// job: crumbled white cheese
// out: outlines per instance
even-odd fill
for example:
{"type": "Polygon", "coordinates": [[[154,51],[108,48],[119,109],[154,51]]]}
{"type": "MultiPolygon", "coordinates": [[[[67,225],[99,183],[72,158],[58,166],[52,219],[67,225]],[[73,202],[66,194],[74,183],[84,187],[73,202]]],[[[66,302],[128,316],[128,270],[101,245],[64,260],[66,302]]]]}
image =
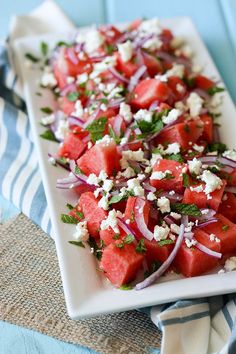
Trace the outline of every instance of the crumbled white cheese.
{"type": "Polygon", "coordinates": [[[113,187],[113,181],[109,179],[106,179],[103,183],[103,189],[105,192],[109,192],[113,187]]]}
{"type": "Polygon", "coordinates": [[[116,60],[115,56],[107,56],[104,60],[98,63],[95,63],[93,67],[93,71],[90,75],[90,78],[93,79],[94,79],[103,72],[108,70],[110,68],[115,66],[116,64],[116,60]]]}
{"type": "Polygon", "coordinates": [[[171,69],[170,69],[165,73],[166,77],[176,76],[182,79],[184,75],[185,68],[184,65],[180,64],[178,64],[174,63],[171,69]]]}
{"type": "Polygon", "coordinates": [[[55,166],[56,164],[56,159],[55,158],[51,156],[51,157],[48,158],[48,162],[52,165],[55,166]]]}
{"type": "Polygon", "coordinates": [[[207,194],[211,193],[216,190],[221,188],[223,183],[221,179],[210,171],[208,170],[204,170],[200,178],[204,183],[205,181],[205,193],[207,194]]]}
{"type": "Polygon", "coordinates": [[[182,93],[185,91],[185,87],[179,83],[176,85],[176,88],[177,92],[182,93]]]}
{"type": "Polygon", "coordinates": [[[131,122],[133,117],[132,114],[130,105],[129,105],[124,102],[123,101],[120,105],[119,113],[124,119],[127,123],[130,123],[131,122]]]}
{"type": "Polygon", "coordinates": [[[152,201],[156,200],[157,198],[153,192],[149,192],[147,195],[147,200],[152,201]]]}
{"type": "Polygon", "coordinates": [[[127,187],[128,185],[127,189],[130,191],[133,191],[134,195],[137,196],[144,196],[144,189],[141,187],[140,182],[137,178],[132,178],[134,179],[129,179],[127,182],[127,187]]]}
{"type": "Polygon", "coordinates": [[[114,210],[116,209],[111,209],[113,210],[109,211],[107,218],[105,219],[101,222],[101,230],[105,230],[111,227],[115,233],[119,233],[119,231],[117,217],[122,217],[122,213],[119,211],[114,210]]]}
{"type": "Polygon", "coordinates": [[[165,240],[167,238],[170,231],[169,227],[167,225],[165,226],[160,226],[156,225],[154,229],[154,239],[157,241],[165,240]]]}
{"type": "Polygon", "coordinates": [[[90,140],[87,144],[88,149],[91,149],[93,145],[91,141],[90,140]]]}
{"type": "Polygon", "coordinates": [[[162,159],[162,156],[158,153],[152,153],[152,156],[150,161],[150,165],[153,166],[154,166],[158,159],[162,159]]]}
{"type": "Polygon", "coordinates": [[[104,112],[107,110],[107,106],[103,103],[100,105],[100,109],[104,112]]]}
{"type": "Polygon", "coordinates": [[[76,100],[74,108],[74,111],[72,113],[73,116],[80,118],[83,116],[84,112],[84,111],[81,100],[76,100]]]}
{"type": "Polygon", "coordinates": [[[190,58],[193,56],[193,52],[192,48],[188,45],[186,45],[181,48],[182,53],[185,57],[190,58]]]}
{"type": "Polygon", "coordinates": [[[59,141],[64,140],[65,136],[69,133],[69,123],[68,121],[64,119],[60,119],[58,123],[58,124],[57,128],[55,132],[55,136],[59,141]]]}
{"type": "Polygon", "coordinates": [[[138,30],[146,34],[154,34],[159,35],[161,33],[162,29],[160,23],[160,22],[157,18],[153,18],[153,19],[146,20],[142,21],[142,22],[139,27],[138,30]]]}
{"type": "Polygon", "coordinates": [[[176,49],[180,47],[184,44],[185,41],[183,37],[181,37],[177,36],[173,38],[170,43],[171,47],[171,48],[176,49]]]}
{"type": "Polygon", "coordinates": [[[103,197],[99,200],[98,205],[99,207],[105,210],[108,210],[109,208],[109,206],[108,195],[104,196],[101,196],[103,197]]]}
{"type": "Polygon", "coordinates": [[[101,195],[99,194],[103,192],[103,188],[99,187],[101,188],[96,188],[96,189],[93,193],[96,199],[97,198],[99,197],[97,196],[101,195]]]}
{"type": "Polygon", "coordinates": [[[41,78],[41,85],[45,87],[53,88],[54,87],[57,85],[57,81],[53,73],[51,72],[44,72],[41,78]]]}
{"type": "Polygon", "coordinates": [[[91,28],[91,29],[85,32],[84,31],[79,32],[76,38],[76,42],[79,43],[85,43],[85,51],[89,54],[91,54],[99,48],[104,42],[104,38],[99,31],[94,28],[91,28]]]}
{"type": "Polygon", "coordinates": [[[115,140],[108,135],[104,135],[102,139],[96,141],[96,144],[104,144],[106,146],[110,145],[110,144],[115,140]]]}
{"type": "Polygon", "coordinates": [[[162,42],[158,37],[158,36],[155,35],[154,37],[150,38],[147,40],[145,42],[142,46],[143,48],[148,49],[152,51],[153,51],[160,48],[161,47],[163,43],[162,42]]]}
{"type": "Polygon", "coordinates": [[[123,90],[122,86],[118,86],[116,87],[112,90],[110,92],[107,97],[107,99],[118,98],[122,96],[120,94],[123,90]]]}
{"type": "Polygon", "coordinates": [[[76,79],[72,76],[68,76],[66,79],[67,84],[70,84],[74,82],[75,80],[76,79]]]}
{"type": "Polygon", "coordinates": [[[176,234],[179,234],[180,230],[180,226],[179,226],[176,224],[171,224],[170,227],[171,231],[176,234]]]}
{"type": "Polygon", "coordinates": [[[195,192],[200,193],[204,191],[202,190],[204,190],[202,185],[199,185],[195,187],[191,186],[190,185],[190,190],[195,192]]]}
{"type": "Polygon", "coordinates": [[[196,74],[198,74],[202,72],[203,68],[201,65],[197,64],[193,64],[192,67],[192,72],[196,74]]]}
{"type": "Polygon", "coordinates": [[[93,185],[98,186],[100,181],[98,177],[93,173],[92,173],[88,176],[87,181],[87,182],[89,185],[93,185]]]}
{"type": "Polygon", "coordinates": [[[153,112],[149,111],[145,109],[141,109],[134,114],[134,119],[138,121],[143,120],[147,122],[151,122],[152,120],[153,112]]]}
{"type": "Polygon", "coordinates": [[[162,119],[163,123],[168,124],[172,123],[177,120],[177,119],[182,113],[181,111],[175,108],[171,110],[167,115],[168,116],[163,116],[162,119]]]}
{"type": "Polygon", "coordinates": [[[170,212],[170,203],[169,199],[165,197],[160,197],[162,198],[158,198],[157,203],[157,205],[162,213],[170,212]]]}
{"type": "Polygon", "coordinates": [[[230,258],[226,260],[224,267],[227,272],[229,272],[235,270],[236,270],[236,257],[234,256],[235,257],[230,257],[230,258]]]}
{"type": "Polygon", "coordinates": [[[185,238],[185,243],[188,248],[190,248],[196,245],[197,243],[197,241],[193,239],[191,240],[187,238],[185,238]]]}
{"type": "Polygon", "coordinates": [[[86,72],[81,74],[76,76],[78,77],[77,78],[76,83],[79,85],[83,84],[88,81],[88,75],[86,72]]]}
{"type": "Polygon", "coordinates": [[[73,235],[76,240],[83,242],[88,241],[89,237],[89,233],[87,227],[87,221],[80,221],[76,226],[76,230],[74,234],[73,235]]]}
{"type": "Polygon", "coordinates": [[[236,161],[236,150],[230,149],[232,150],[226,150],[222,155],[222,156],[230,159],[234,161],[236,161]]]}
{"type": "Polygon", "coordinates": [[[175,212],[171,212],[170,215],[172,217],[176,220],[180,220],[181,218],[181,214],[175,212]]]}
{"type": "Polygon", "coordinates": [[[55,120],[55,115],[53,114],[51,114],[47,116],[41,118],[41,123],[44,125],[48,125],[52,124],[55,120]]]}
{"type": "Polygon", "coordinates": [[[119,176],[122,176],[126,178],[130,178],[135,176],[136,174],[134,170],[130,166],[128,167],[122,172],[120,172],[119,176]]]}
{"type": "Polygon", "coordinates": [[[171,143],[173,144],[169,144],[167,148],[164,152],[166,154],[178,154],[180,151],[180,144],[178,143],[171,143]]]}
{"type": "Polygon", "coordinates": [[[144,161],[144,152],[140,149],[136,151],[129,150],[123,151],[122,152],[122,157],[120,161],[120,164],[122,169],[125,169],[130,166],[129,165],[128,161],[136,161],[140,162],[144,161]]]}
{"type": "Polygon", "coordinates": [[[213,241],[211,242],[215,241],[216,243],[220,243],[220,239],[215,236],[217,235],[213,234],[209,234],[211,235],[208,237],[210,237],[210,241],[213,241]]]}
{"type": "Polygon", "coordinates": [[[166,176],[166,175],[171,173],[171,171],[169,170],[165,170],[167,171],[154,171],[151,176],[150,179],[153,180],[161,180],[167,177],[166,176]]]}
{"type": "Polygon", "coordinates": [[[196,93],[192,91],[187,99],[187,105],[190,111],[190,116],[194,118],[195,117],[199,116],[201,110],[203,105],[204,100],[196,93]]]}
{"type": "Polygon", "coordinates": [[[121,146],[126,145],[128,142],[128,138],[127,137],[123,137],[122,139],[121,137],[120,144],[121,146]]]}
{"type": "Polygon", "coordinates": [[[198,161],[197,158],[193,158],[193,160],[192,161],[188,161],[188,165],[190,173],[195,173],[193,174],[199,175],[201,173],[202,163],[199,159],[198,161]]]}
{"type": "Polygon", "coordinates": [[[173,196],[174,194],[175,196],[175,191],[173,190],[172,189],[169,193],[169,195],[173,196]]]}
{"type": "Polygon", "coordinates": [[[103,170],[101,170],[98,177],[100,181],[105,181],[108,177],[107,173],[103,170]]]}
{"type": "Polygon", "coordinates": [[[126,42],[118,44],[118,51],[120,55],[123,62],[127,62],[128,61],[132,58],[133,52],[133,46],[131,41],[129,40],[126,41],[126,42]]]}
{"type": "Polygon", "coordinates": [[[198,145],[196,143],[193,145],[193,149],[198,152],[201,153],[203,152],[204,148],[204,146],[198,145]]]}

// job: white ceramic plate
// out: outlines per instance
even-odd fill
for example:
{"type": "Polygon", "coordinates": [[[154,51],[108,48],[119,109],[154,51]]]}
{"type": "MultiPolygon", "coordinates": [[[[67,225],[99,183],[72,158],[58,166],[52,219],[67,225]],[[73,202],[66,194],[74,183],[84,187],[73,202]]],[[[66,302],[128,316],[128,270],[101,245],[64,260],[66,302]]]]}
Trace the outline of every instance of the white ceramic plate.
{"type": "MultiPolygon", "coordinates": [[[[53,105],[53,98],[46,89],[43,97],[39,97],[35,93],[38,89],[38,83],[41,76],[41,71],[37,69],[32,70],[25,67],[25,53],[29,52],[39,55],[39,45],[42,40],[53,46],[57,41],[67,38],[68,34],[50,36],[46,35],[18,40],[15,46],[16,61],[19,65],[24,82],[24,91],[30,119],[35,144],[37,151],[40,168],[55,236],[55,240],[68,313],[70,317],[74,319],[112,312],[116,312],[168,302],[183,298],[194,298],[232,292],[236,291],[236,272],[221,274],[212,274],[188,279],[165,276],[160,282],[141,291],[124,291],[113,288],[101,273],[96,270],[96,260],[89,250],[76,247],[67,242],[72,239],[74,226],[65,224],[60,221],[60,214],[66,211],[66,202],[75,203],[76,199],[72,192],[57,190],[55,186],[56,179],[66,174],[62,169],[51,166],[48,162],[47,153],[56,151],[56,145],[38,137],[44,129],[39,124],[41,117],[40,107],[53,105]]],[[[219,74],[207,50],[190,19],[185,17],[161,21],[163,25],[172,29],[175,35],[183,36],[194,50],[196,62],[203,65],[206,73],[211,77],[220,78],[219,74]]],[[[235,133],[233,126],[233,119],[235,119],[235,109],[229,94],[225,92],[222,108],[224,124],[221,129],[221,138],[228,146],[236,148],[235,133]]]]}

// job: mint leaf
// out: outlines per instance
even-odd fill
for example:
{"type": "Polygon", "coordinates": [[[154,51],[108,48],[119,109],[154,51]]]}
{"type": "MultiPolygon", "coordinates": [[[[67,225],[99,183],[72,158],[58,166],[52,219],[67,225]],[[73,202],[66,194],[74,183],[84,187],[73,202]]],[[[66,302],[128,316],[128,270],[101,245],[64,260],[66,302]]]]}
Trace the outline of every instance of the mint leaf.
{"type": "Polygon", "coordinates": [[[68,203],[66,205],[69,210],[70,210],[74,209],[73,205],[72,205],[68,203]]]}
{"type": "Polygon", "coordinates": [[[176,178],[170,173],[166,173],[164,179],[168,180],[176,178]]]}
{"type": "Polygon", "coordinates": [[[78,219],[70,215],[66,214],[61,214],[61,221],[64,223],[73,224],[77,224],[79,222],[78,219]]]}
{"type": "Polygon", "coordinates": [[[44,107],[40,108],[41,111],[46,114],[52,114],[53,112],[53,110],[49,107],[44,107]]]}
{"type": "Polygon", "coordinates": [[[222,226],[222,231],[227,231],[229,229],[229,225],[225,224],[222,226]]]}
{"type": "Polygon", "coordinates": [[[84,219],[84,213],[79,211],[77,211],[75,212],[77,216],[81,219],[84,219]]]}
{"type": "Polygon", "coordinates": [[[51,130],[48,130],[44,131],[41,135],[40,133],[40,137],[47,140],[52,141],[58,142],[58,141],[55,136],[53,132],[51,130]]]}
{"type": "Polygon", "coordinates": [[[83,174],[83,172],[76,164],[74,173],[78,175],[83,174]]]}
{"type": "Polygon", "coordinates": [[[182,162],[180,163],[184,162],[184,160],[180,153],[175,154],[165,155],[165,159],[177,161],[178,162],[182,162]]]}
{"type": "Polygon", "coordinates": [[[158,245],[160,246],[169,245],[167,244],[172,244],[175,242],[173,240],[169,239],[164,239],[166,240],[162,240],[158,242],[158,245]]]}
{"type": "Polygon", "coordinates": [[[78,92],[69,92],[67,95],[67,99],[71,102],[75,102],[80,96],[80,93],[78,92]]]}
{"type": "Polygon", "coordinates": [[[130,285],[128,284],[125,284],[121,285],[119,289],[122,290],[131,290],[134,288],[130,285]]]}
{"type": "Polygon", "coordinates": [[[213,87],[212,87],[207,90],[208,94],[212,96],[216,93],[222,92],[226,90],[225,89],[220,87],[215,86],[213,87]]]}
{"type": "Polygon", "coordinates": [[[227,148],[226,144],[219,142],[215,142],[208,144],[207,149],[210,152],[217,151],[219,153],[223,153],[227,148]]]}
{"type": "Polygon", "coordinates": [[[80,241],[75,241],[71,240],[73,241],[68,241],[69,243],[80,247],[85,248],[84,244],[80,241]]]}
{"type": "Polygon", "coordinates": [[[109,204],[114,204],[119,202],[127,198],[125,195],[118,195],[120,194],[112,196],[110,200],[109,199],[109,204]]]}
{"type": "Polygon", "coordinates": [[[140,239],[136,247],[136,252],[139,253],[144,253],[147,249],[146,250],[144,239],[140,239]]]}
{"type": "Polygon", "coordinates": [[[190,178],[188,174],[184,173],[183,174],[183,186],[185,187],[189,187],[190,183],[190,178]]]}
{"type": "Polygon", "coordinates": [[[40,47],[41,53],[44,55],[42,56],[46,56],[48,53],[48,47],[47,43],[43,42],[40,43],[40,47]]]}
{"type": "Polygon", "coordinates": [[[25,53],[25,57],[29,60],[34,63],[37,63],[41,60],[32,54],[30,53],[25,53]]]}
{"type": "Polygon", "coordinates": [[[171,210],[175,212],[179,213],[183,215],[196,216],[194,217],[200,216],[202,215],[200,209],[194,204],[175,203],[174,203],[172,204],[171,205],[171,210]]]}
{"type": "Polygon", "coordinates": [[[89,132],[91,136],[91,139],[94,143],[95,142],[98,140],[102,139],[103,136],[105,131],[108,119],[105,117],[100,117],[100,118],[95,120],[90,124],[87,126],[86,130],[89,131],[89,132]]]}
{"type": "Polygon", "coordinates": [[[101,260],[102,254],[102,250],[98,245],[94,238],[90,237],[89,238],[88,243],[90,247],[92,252],[98,260],[101,260]]]}
{"type": "Polygon", "coordinates": [[[65,47],[70,47],[70,44],[67,43],[63,41],[60,41],[56,43],[56,47],[67,46],[65,47]]]}
{"type": "Polygon", "coordinates": [[[125,236],[124,241],[125,244],[131,244],[134,240],[135,239],[133,235],[129,234],[125,236]]]}
{"type": "Polygon", "coordinates": [[[117,145],[118,144],[119,144],[121,139],[119,139],[121,138],[117,136],[114,131],[112,127],[112,126],[109,125],[109,134],[111,137],[112,138],[113,138],[117,145]]]}

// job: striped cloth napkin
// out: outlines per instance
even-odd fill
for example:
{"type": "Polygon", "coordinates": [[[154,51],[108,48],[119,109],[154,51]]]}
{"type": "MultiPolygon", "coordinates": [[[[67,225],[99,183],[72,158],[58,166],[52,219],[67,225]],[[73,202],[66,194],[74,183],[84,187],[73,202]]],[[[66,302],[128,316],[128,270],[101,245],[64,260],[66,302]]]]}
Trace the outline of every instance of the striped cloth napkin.
{"type": "MultiPolygon", "coordinates": [[[[7,43],[1,45],[0,50],[0,171],[0,194],[13,203],[46,232],[52,236],[52,230],[45,195],[38,168],[36,155],[31,135],[29,121],[27,117],[25,104],[22,95],[21,85],[8,60],[7,49],[15,39],[24,36],[56,31],[58,22],[61,30],[70,30],[75,27],[54,2],[46,1],[41,6],[28,16],[15,17],[11,24],[10,37],[7,43]]],[[[236,294],[193,300],[183,300],[161,306],[156,306],[143,310],[148,313],[155,325],[163,332],[163,336],[160,353],[165,354],[211,354],[215,353],[224,354],[236,354],[236,294]]]]}

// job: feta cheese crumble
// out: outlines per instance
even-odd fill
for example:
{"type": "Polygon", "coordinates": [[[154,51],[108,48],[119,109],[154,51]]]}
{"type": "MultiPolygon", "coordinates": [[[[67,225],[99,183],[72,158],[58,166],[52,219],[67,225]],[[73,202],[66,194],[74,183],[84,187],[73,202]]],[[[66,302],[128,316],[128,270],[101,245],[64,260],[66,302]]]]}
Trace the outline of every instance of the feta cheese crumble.
{"type": "Polygon", "coordinates": [[[165,74],[166,77],[175,76],[176,76],[182,79],[184,75],[185,68],[184,65],[180,64],[178,64],[174,63],[171,69],[168,70],[165,74]]]}
{"type": "Polygon", "coordinates": [[[157,203],[157,205],[162,213],[170,212],[170,203],[169,199],[165,197],[160,197],[162,198],[158,198],[157,203]]]}
{"type": "Polygon", "coordinates": [[[59,120],[57,130],[55,132],[55,137],[60,141],[64,140],[65,136],[69,133],[69,122],[63,118],[59,120]]]}
{"type": "Polygon", "coordinates": [[[43,87],[47,87],[52,88],[56,86],[57,85],[57,81],[53,73],[51,72],[44,72],[41,78],[41,84],[43,87]]]}
{"type": "Polygon", "coordinates": [[[74,234],[73,235],[76,240],[83,242],[88,241],[89,237],[89,233],[87,227],[87,221],[80,221],[76,226],[76,230],[74,234]]]}
{"type": "Polygon", "coordinates": [[[105,230],[111,227],[115,233],[119,233],[119,229],[118,224],[117,217],[122,217],[122,213],[120,211],[116,211],[114,208],[113,210],[109,211],[107,218],[102,221],[101,224],[101,230],[105,230]]]}
{"type": "Polygon", "coordinates": [[[206,194],[212,193],[214,191],[221,188],[223,183],[222,184],[222,180],[217,176],[208,170],[205,170],[201,176],[200,177],[203,182],[205,182],[205,188],[204,190],[206,194]]]}
{"type": "Polygon", "coordinates": [[[84,30],[83,32],[81,31],[79,32],[76,38],[76,42],[79,43],[84,43],[85,45],[85,51],[89,54],[91,54],[99,48],[104,42],[104,38],[98,30],[94,28],[91,28],[91,29],[85,32],[84,30]]]}
{"type": "Polygon", "coordinates": [[[129,105],[124,102],[123,101],[120,105],[119,113],[124,119],[127,123],[130,123],[131,122],[133,117],[132,114],[130,105],[129,105]]]}
{"type": "Polygon", "coordinates": [[[193,158],[193,160],[192,161],[188,161],[188,165],[190,173],[192,174],[199,175],[201,173],[202,163],[199,159],[198,161],[197,158],[193,158]]]}
{"type": "Polygon", "coordinates": [[[232,160],[235,161],[236,161],[236,150],[230,149],[232,150],[226,150],[222,155],[222,156],[232,160]]]}
{"type": "Polygon", "coordinates": [[[190,116],[194,118],[198,116],[199,116],[201,110],[203,105],[204,100],[196,93],[192,91],[187,99],[187,105],[190,111],[190,116]]]}
{"type": "Polygon", "coordinates": [[[99,207],[105,210],[108,210],[109,208],[108,194],[105,196],[101,196],[103,197],[99,200],[98,205],[99,207]]]}
{"type": "Polygon", "coordinates": [[[134,151],[130,150],[122,151],[122,157],[120,161],[120,164],[122,169],[125,169],[130,166],[129,165],[128,161],[135,161],[140,162],[144,161],[144,151],[143,153],[142,149],[138,149],[140,150],[134,151]]]}
{"type": "Polygon", "coordinates": [[[151,176],[150,179],[153,180],[161,180],[167,177],[166,176],[166,175],[171,173],[171,171],[167,170],[166,171],[162,172],[164,171],[154,171],[151,176]]]}
{"type": "Polygon", "coordinates": [[[123,43],[118,44],[118,51],[120,55],[123,62],[127,62],[128,61],[132,58],[133,52],[133,46],[131,41],[129,40],[123,43]]]}
{"type": "Polygon", "coordinates": [[[73,110],[72,115],[73,116],[80,118],[83,116],[84,112],[83,106],[82,105],[81,100],[76,100],[74,108],[74,112],[73,110]]]}
{"type": "Polygon", "coordinates": [[[196,245],[197,243],[197,241],[193,239],[191,240],[187,238],[185,238],[185,243],[188,248],[190,248],[196,245]]]}
{"type": "Polygon", "coordinates": [[[149,111],[145,109],[141,109],[135,114],[134,115],[134,119],[138,121],[143,120],[147,122],[151,122],[152,120],[153,112],[149,111]]]}
{"type": "Polygon", "coordinates": [[[51,114],[47,116],[41,118],[41,123],[44,125],[48,125],[52,124],[55,120],[55,115],[53,114],[51,114]]]}
{"type": "Polygon", "coordinates": [[[165,226],[160,226],[156,225],[154,229],[154,239],[157,241],[165,240],[167,238],[170,231],[169,227],[167,225],[165,226]]]}
{"type": "Polygon", "coordinates": [[[156,200],[157,198],[153,192],[149,192],[147,195],[147,200],[152,201],[156,200]]]}
{"type": "Polygon", "coordinates": [[[133,191],[134,195],[137,196],[144,196],[144,189],[141,187],[140,182],[137,178],[132,178],[134,179],[129,179],[127,182],[127,190],[132,191],[133,191]]]}
{"type": "Polygon", "coordinates": [[[90,185],[94,185],[97,186],[99,185],[100,179],[93,173],[91,173],[88,177],[87,179],[87,183],[90,185]]]}
{"type": "Polygon", "coordinates": [[[171,143],[173,144],[169,144],[166,150],[164,150],[164,154],[178,154],[180,151],[180,144],[178,143],[171,143]]]}
{"type": "Polygon", "coordinates": [[[175,108],[171,110],[167,115],[168,116],[163,116],[162,119],[163,123],[168,124],[172,123],[177,120],[177,119],[182,113],[181,111],[175,108]]]}
{"type": "Polygon", "coordinates": [[[230,258],[226,260],[224,267],[227,272],[229,272],[235,270],[236,270],[236,257],[234,256],[235,257],[230,257],[230,258]]]}

